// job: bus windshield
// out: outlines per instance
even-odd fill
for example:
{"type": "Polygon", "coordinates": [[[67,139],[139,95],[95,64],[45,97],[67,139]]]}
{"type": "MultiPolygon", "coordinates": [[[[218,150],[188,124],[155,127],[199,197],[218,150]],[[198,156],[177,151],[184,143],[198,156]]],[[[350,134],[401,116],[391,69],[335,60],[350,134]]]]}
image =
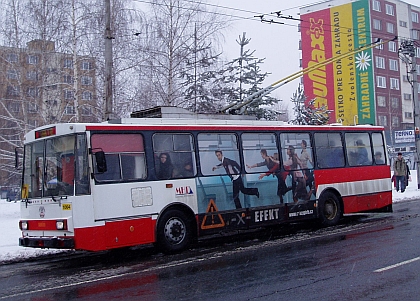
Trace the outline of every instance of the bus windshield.
{"type": "Polygon", "coordinates": [[[25,146],[23,178],[23,191],[22,196],[30,198],[37,197],[45,197],[58,196],[89,193],[88,174],[88,167],[86,143],[85,135],[67,135],[69,136],[56,137],[32,143],[25,146]]]}

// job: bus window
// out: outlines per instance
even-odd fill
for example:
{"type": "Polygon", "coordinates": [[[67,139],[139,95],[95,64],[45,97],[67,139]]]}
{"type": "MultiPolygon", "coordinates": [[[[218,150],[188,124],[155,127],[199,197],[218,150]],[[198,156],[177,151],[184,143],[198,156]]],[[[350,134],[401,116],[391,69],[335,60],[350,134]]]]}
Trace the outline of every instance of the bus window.
{"type": "Polygon", "coordinates": [[[88,157],[86,139],[86,135],[77,135],[76,159],[76,173],[75,177],[76,185],[76,195],[82,194],[86,194],[90,193],[89,180],[89,170],[88,157]]]}
{"type": "Polygon", "coordinates": [[[287,147],[291,145],[294,147],[296,155],[297,155],[302,165],[301,168],[304,169],[312,169],[314,166],[311,143],[309,134],[305,133],[289,133],[287,134],[281,134],[281,139],[283,151],[285,158],[284,156],[285,161],[287,157],[287,147]]]}
{"type": "Polygon", "coordinates": [[[23,173],[24,175],[23,182],[27,190],[27,197],[31,198],[34,197],[42,197],[42,188],[43,178],[42,176],[43,172],[43,168],[44,142],[37,142],[35,143],[26,145],[24,153],[24,169],[23,173]]]}
{"type": "Polygon", "coordinates": [[[214,166],[221,164],[216,155],[215,151],[221,151],[223,156],[232,160],[240,164],[237,137],[235,134],[224,134],[206,133],[198,134],[199,155],[200,157],[201,171],[203,175],[225,175],[226,171],[222,168],[213,169],[214,166]]]}
{"type": "Polygon", "coordinates": [[[75,156],[74,152],[75,148],[75,136],[65,136],[63,137],[49,139],[46,141],[45,152],[45,175],[44,180],[46,184],[44,187],[46,190],[45,195],[69,195],[73,195],[75,170],[75,156]]]}
{"type": "Polygon", "coordinates": [[[270,169],[270,167],[275,165],[279,160],[278,150],[276,141],[276,137],[274,134],[264,133],[246,133],[242,135],[242,140],[244,159],[247,173],[260,173],[267,172],[267,168],[270,169]]]}
{"type": "Polygon", "coordinates": [[[375,162],[377,165],[386,164],[385,147],[383,137],[381,133],[373,133],[372,136],[372,140],[374,156],[375,162]]]}
{"type": "Polygon", "coordinates": [[[340,133],[315,133],[314,138],[316,150],[316,160],[318,168],[328,168],[343,167],[345,163],[344,158],[344,152],[340,133]]]}
{"type": "Polygon", "coordinates": [[[371,165],[372,163],[372,157],[371,146],[369,137],[369,133],[346,133],[345,135],[347,154],[350,166],[371,165]]]}
{"type": "Polygon", "coordinates": [[[92,149],[100,149],[104,151],[105,155],[107,169],[106,172],[101,173],[96,170],[96,162],[94,162],[95,172],[95,179],[99,181],[139,180],[147,177],[143,138],[142,134],[93,134],[91,138],[92,149]]]}
{"type": "Polygon", "coordinates": [[[196,174],[195,153],[194,149],[193,136],[190,134],[155,134],[153,137],[153,147],[155,159],[155,167],[157,178],[161,179],[182,178],[191,177],[196,174]]]}

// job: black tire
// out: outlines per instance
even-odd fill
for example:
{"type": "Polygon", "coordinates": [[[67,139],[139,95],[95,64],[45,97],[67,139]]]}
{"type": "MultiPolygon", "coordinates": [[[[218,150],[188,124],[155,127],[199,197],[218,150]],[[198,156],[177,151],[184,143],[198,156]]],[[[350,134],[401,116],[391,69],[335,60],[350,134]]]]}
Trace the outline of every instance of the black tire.
{"type": "Polygon", "coordinates": [[[177,253],[182,251],[188,248],[192,241],[192,225],[191,221],[184,212],[174,209],[170,209],[162,214],[159,219],[157,229],[157,245],[159,249],[163,252],[167,254],[177,253]]]}
{"type": "Polygon", "coordinates": [[[320,196],[318,204],[319,209],[319,219],[322,226],[332,226],[336,225],[339,221],[342,215],[342,210],[340,202],[336,195],[333,192],[327,191],[320,196]]]}

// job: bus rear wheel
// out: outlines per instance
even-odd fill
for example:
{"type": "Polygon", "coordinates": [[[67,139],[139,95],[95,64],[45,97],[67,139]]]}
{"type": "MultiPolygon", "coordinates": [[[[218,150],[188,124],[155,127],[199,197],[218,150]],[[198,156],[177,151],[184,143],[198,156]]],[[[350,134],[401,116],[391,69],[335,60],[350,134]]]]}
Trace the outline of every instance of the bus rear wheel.
{"type": "Polygon", "coordinates": [[[175,209],[171,209],[163,213],[159,219],[157,230],[157,245],[159,249],[163,252],[168,254],[180,252],[186,249],[191,244],[192,240],[192,227],[187,216],[184,212],[175,209]]]}
{"type": "Polygon", "coordinates": [[[337,196],[333,192],[327,191],[320,196],[318,204],[319,210],[319,216],[320,222],[322,226],[331,226],[336,225],[339,221],[341,217],[342,213],[340,202],[337,196]]]}

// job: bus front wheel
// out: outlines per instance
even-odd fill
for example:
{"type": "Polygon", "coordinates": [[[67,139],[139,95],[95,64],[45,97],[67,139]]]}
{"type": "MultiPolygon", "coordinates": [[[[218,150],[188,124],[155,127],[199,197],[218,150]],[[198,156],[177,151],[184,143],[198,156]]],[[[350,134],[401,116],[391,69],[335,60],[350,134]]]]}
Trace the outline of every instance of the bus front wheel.
{"type": "Polygon", "coordinates": [[[322,226],[331,226],[336,225],[339,221],[342,215],[340,202],[337,196],[333,192],[327,191],[323,193],[319,199],[318,205],[319,209],[319,216],[320,222],[322,226]]]}
{"type": "Polygon", "coordinates": [[[184,212],[175,209],[171,209],[163,213],[159,219],[158,223],[157,232],[157,245],[160,250],[165,253],[175,253],[180,252],[186,249],[191,244],[192,238],[192,229],[191,224],[187,216],[184,212]]]}

